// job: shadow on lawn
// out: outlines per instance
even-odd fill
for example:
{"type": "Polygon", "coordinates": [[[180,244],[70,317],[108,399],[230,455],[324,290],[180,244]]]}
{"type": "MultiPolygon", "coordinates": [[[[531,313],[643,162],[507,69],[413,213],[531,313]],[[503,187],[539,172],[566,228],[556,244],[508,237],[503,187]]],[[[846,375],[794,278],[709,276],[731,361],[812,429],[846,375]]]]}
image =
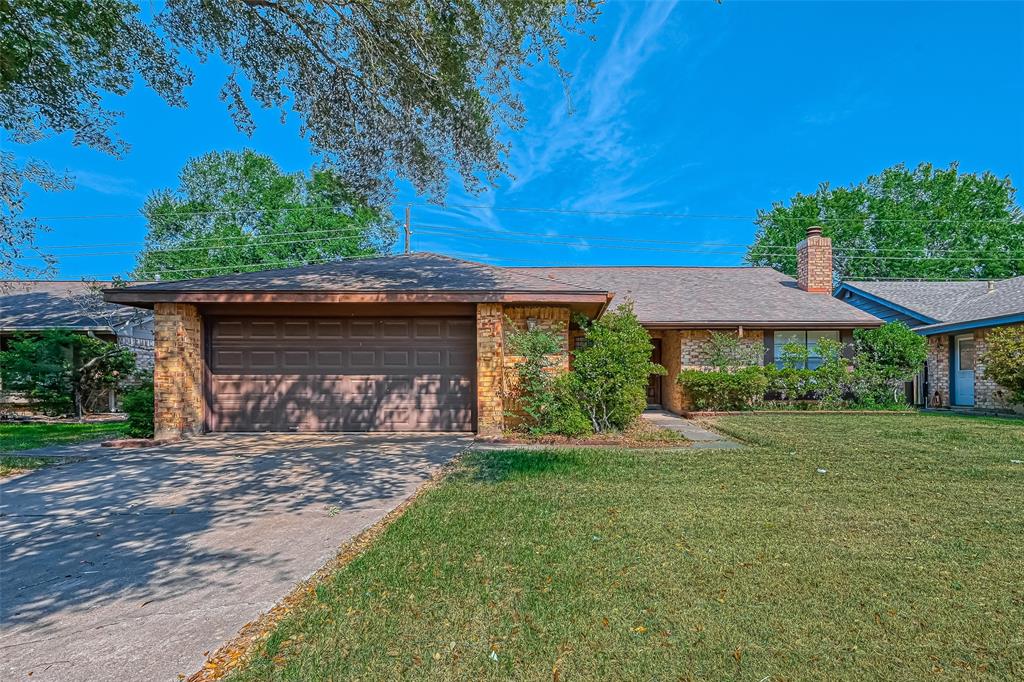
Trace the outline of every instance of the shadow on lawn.
{"type": "Polygon", "coordinates": [[[464,461],[464,468],[454,476],[456,480],[461,479],[483,483],[498,483],[532,477],[573,474],[591,470],[602,453],[591,451],[566,449],[557,451],[543,450],[522,450],[510,449],[497,451],[489,450],[472,452],[464,461]]]}

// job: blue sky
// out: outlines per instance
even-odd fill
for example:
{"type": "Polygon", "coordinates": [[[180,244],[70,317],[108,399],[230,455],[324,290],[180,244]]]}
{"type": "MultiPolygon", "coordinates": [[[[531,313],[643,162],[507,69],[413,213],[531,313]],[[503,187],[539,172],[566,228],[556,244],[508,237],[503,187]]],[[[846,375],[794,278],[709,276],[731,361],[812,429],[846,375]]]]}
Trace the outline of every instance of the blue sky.
{"type": "MultiPolygon", "coordinates": [[[[444,210],[425,205],[403,185],[394,211],[400,216],[403,202],[417,202],[413,209],[414,247],[502,264],[619,264],[740,265],[742,248],[723,245],[716,253],[683,244],[660,246],[615,239],[749,244],[755,229],[749,216],[800,191],[811,192],[822,181],[846,185],[898,162],[946,164],[957,159],[966,172],[989,170],[1020,183],[1024,161],[1024,3],[752,2],[695,2],[610,2],[593,31],[597,40],[572,39],[562,61],[575,74],[570,85],[576,115],[569,116],[562,88],[549,69],[531,69],[522,88],[530,119],[525,129],[509,135],[511,177],[481,196],[468,196],[454,181],[444,210]],[[565,209],[595,213],[553,213],[501,210],[519,207],[565,209]],[[465,231],[442,235],[428,224],[465,231]],[[613,211],[670,215],[622,216],[613,211]],[[514,233],[547,234],[545,241],[514,233]]],[[[112,103],[126,113],[119,130],[133,148],[123,160],[71,145],[65,136],[15,150],[44,159],[78,177],[74,191],[52,194],[32,190],[26,212],[37,217],[130,214],[126,217],[46,220],[53,230],[41,236],[43,246],[142,241],[146,227],[137,210],[150,190],[174,186],[177,173],[187,159],[211,150],[249,147],[274,157],[285,170],[305,170],[315,162],[293,119],[282,125],[277,112],[262,112],[252,139],[235,131],[218,96],[226,69],[216,61],[198,66],[187,109],[172,109],[142,87],[112,103]]],[[[94,249],[119,253],[98,257],[63,258],[59,275],[64,278],[121,274],[133,265],[132,247],[94,249]]]]}

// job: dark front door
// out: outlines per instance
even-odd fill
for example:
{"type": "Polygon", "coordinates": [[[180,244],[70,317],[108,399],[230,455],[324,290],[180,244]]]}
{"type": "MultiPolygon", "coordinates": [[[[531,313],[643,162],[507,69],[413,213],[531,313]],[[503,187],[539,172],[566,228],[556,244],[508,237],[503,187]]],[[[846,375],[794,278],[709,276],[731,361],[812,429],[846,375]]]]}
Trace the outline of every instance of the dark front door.
{"type": "MultiPolygon", "coordinates": [[[[662,376],[653,374],[649,376],[647,388],[647,401],[649,406],[662,406],[662,376]]],[[[653,347],[651,357],[651,361],[657,364],[661,364],[661,339],[651,339],[653,347]]]]}
{"type": "Polygon", "coordinates": [[[208,426],[213,431],[470,431],[474,429],[475,324],[472,318],[220,318],[209,320],[208,426]]]}

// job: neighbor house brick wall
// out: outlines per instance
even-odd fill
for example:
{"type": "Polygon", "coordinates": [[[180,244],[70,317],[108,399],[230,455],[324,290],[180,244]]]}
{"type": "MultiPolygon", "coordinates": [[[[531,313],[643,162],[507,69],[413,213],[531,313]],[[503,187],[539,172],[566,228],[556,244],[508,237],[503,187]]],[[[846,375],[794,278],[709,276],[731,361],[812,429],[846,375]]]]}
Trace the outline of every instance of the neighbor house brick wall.
{"type": "Polygon", "coordinates": [[[929,388],[929,394],[926,401],[929,406],[938,407],[950,407],[950,390],[950,346],[950,336],[940,334],[928,337],[927,373],[929,388]]]}
{"type": "Polygon", "coordinates": [[[986,328],[974,331],[976,343],[975,394],[975,406],[983,409],[1012,410],[1024,414],[1024,406],[1014,404],[1009,402],[1010,391],[985,375],[985,364],[982,357],[988,350],[988,335],[994,328],[986,328]]]}
{"type": "Polygon", "coordinates": [[[479,435],[490,437],[500,435],[504,425],[503,388],[504,368],[504,325],[503,306],[499,303],[479,303],[477,307],[477,430],[479,435]]]}
{"type": "Polygon", "coordinates": [[[201,432],[203,428],[204,405],[203,396],[203,329],[201,316],[195,305],[170,303],[155,303],[154,422],[155,437],[159,439],[175,438],[201,432]]]}
{"type": "Polygon", "coordinates": [[[949,408],[949,337],[943,334],[928,337],[928,398],[927,402],[931,407],[949,408]]]}
{"type": "Polygon", "coordinates": [[[832,242],[830,238],[820,236],[820,228],[809,228],[807,238],[797,245],[798,286],[808,292],[831,294],[833,290],[832,247],[832,242]]]}
{"type": "MultiPolygon", "coordinates": [[[[929,382],[928,406],[952,407],[950,391],[950,376],[951,346],[956,335],[939,334],[928,337],[928,355],[927,362],[929,382]],[[937,391],[939,395],[938,403],[934,397],[937,391]]],[[[975,408],[997,410],[1011,410],[1024,414],[1024,406],[1014,405],[1008,401],[1009,391],[985,375],[985,364],[982,358],[988,349],[987,337],[993,328],[973,330],[976,360],[975,369],[975,408]]]]}

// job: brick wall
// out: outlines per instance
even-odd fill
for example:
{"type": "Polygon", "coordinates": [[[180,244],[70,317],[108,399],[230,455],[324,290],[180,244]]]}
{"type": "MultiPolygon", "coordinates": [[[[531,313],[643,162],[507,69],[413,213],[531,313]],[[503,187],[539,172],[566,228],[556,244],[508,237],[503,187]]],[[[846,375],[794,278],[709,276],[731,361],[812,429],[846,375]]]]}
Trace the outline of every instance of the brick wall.
{"type": "Polygon", "coordinates": [[[949,382],[950,370],[949,359],[950,361],[949,336],[940,334],[928,337],[927,371],[929,387],[929,394],[926,400],[928,406],[950,407],[949,382]]]}
{"type": "MultiPolygon", "coordinates": [[[[562,348],[558,357],[552,359],[558,362],[565,371],[569,369],[569,340],[570,309],[566,307],[550,306],[505,306],[505,317],[513,323],[519,330],[527,330],[531,324],[535,328],[559,334],[562,341],[562,348]]],[[[506,367],[512,367],[516,361],[515,356],[507,355],[506,360],[506,367]]]]}
{"type": "Polygon", "coordinates": [[[830,238],[820,236],[820,228],[811,228],[808,232],[808,237],[797,245],[798,286],[808,292],[831,294],[833,289],[832,250],[832,242],[830,238]]]}
{"type": "Polygon", "coordinates": [[[502,396],[503,392],[504,362],[503,305],[498,303],[482,303],[477,305],[477,432],[483,436],[493,436],[500,435],[503,429],[504,421],[502,396]]]}
{"type": "MultiPolygon", "coordinates": [[[[712,332],[729,333],[722,330],[665,330],[662,335],[662,363],[669,373],[664,379],[663,390],[664,407],[673,412],[680,413],[692,408],[692,402],[676,381],[679,372],[684,369],[709,370],[712,350],[710,343],[712,332]]],[[[764,330],[744,330],[742,341],[753,348],[760,365],[763,361],[764,330]]]]}
{"type": "MultiPolygon", "coordinates": [[[[992,328],[973,330],[976,360],[974,388],[976,408],[992,410],[1009,410],[1024,414],[1024,406],[1012,404],[1008,401],[1009,391],[985,375],[985,366],[982,356],[988,351],[987,336],[992,328]]],[[[928,404],[933,405],[935,391],[939,392],[942,407],[952,406],[950,392],[950,347],[953,343],[953,336],[941,334],[928,337],[928,359],[929,395],[928,404]]]]}
{"type": "Polygon", "coordinates": [[[203,427],[204,404],[202,391],[203,379],[203,334],[202,319],[196,307],[190,304],[156,303],[155,308],[154,420],[155,438],[168,439],[201,432],[203,427]]]}
{"type": "Polygon", "coordinates": [[[527,329],[532,322],[539,328],[558,332],[562,338],[562,351],[559,355],[559,366],[568,370],[569,328],[570,312],[566,306],[504,306],[500,304],[477,304],[477,372],[478,434],[485,437],[499,436],[505,427],[508,391],[508,370],[513,368],[517,359],[506,352],[505,332],[508,321],[522,329],[527,329]]]}
{"type": "Polygon", "coordinates": [[[988,351],[987,335],[993,328],[988,328],[975,331],[977,361],[975,375],[975,406],[986,409],[1009,410],[1024,414],[1024,406],[1017,404],[1010,403],[1008,399],[1010,394],[1009,390],[1003,387],[985,375],[985,365],[981,357],[988,351]]]}

